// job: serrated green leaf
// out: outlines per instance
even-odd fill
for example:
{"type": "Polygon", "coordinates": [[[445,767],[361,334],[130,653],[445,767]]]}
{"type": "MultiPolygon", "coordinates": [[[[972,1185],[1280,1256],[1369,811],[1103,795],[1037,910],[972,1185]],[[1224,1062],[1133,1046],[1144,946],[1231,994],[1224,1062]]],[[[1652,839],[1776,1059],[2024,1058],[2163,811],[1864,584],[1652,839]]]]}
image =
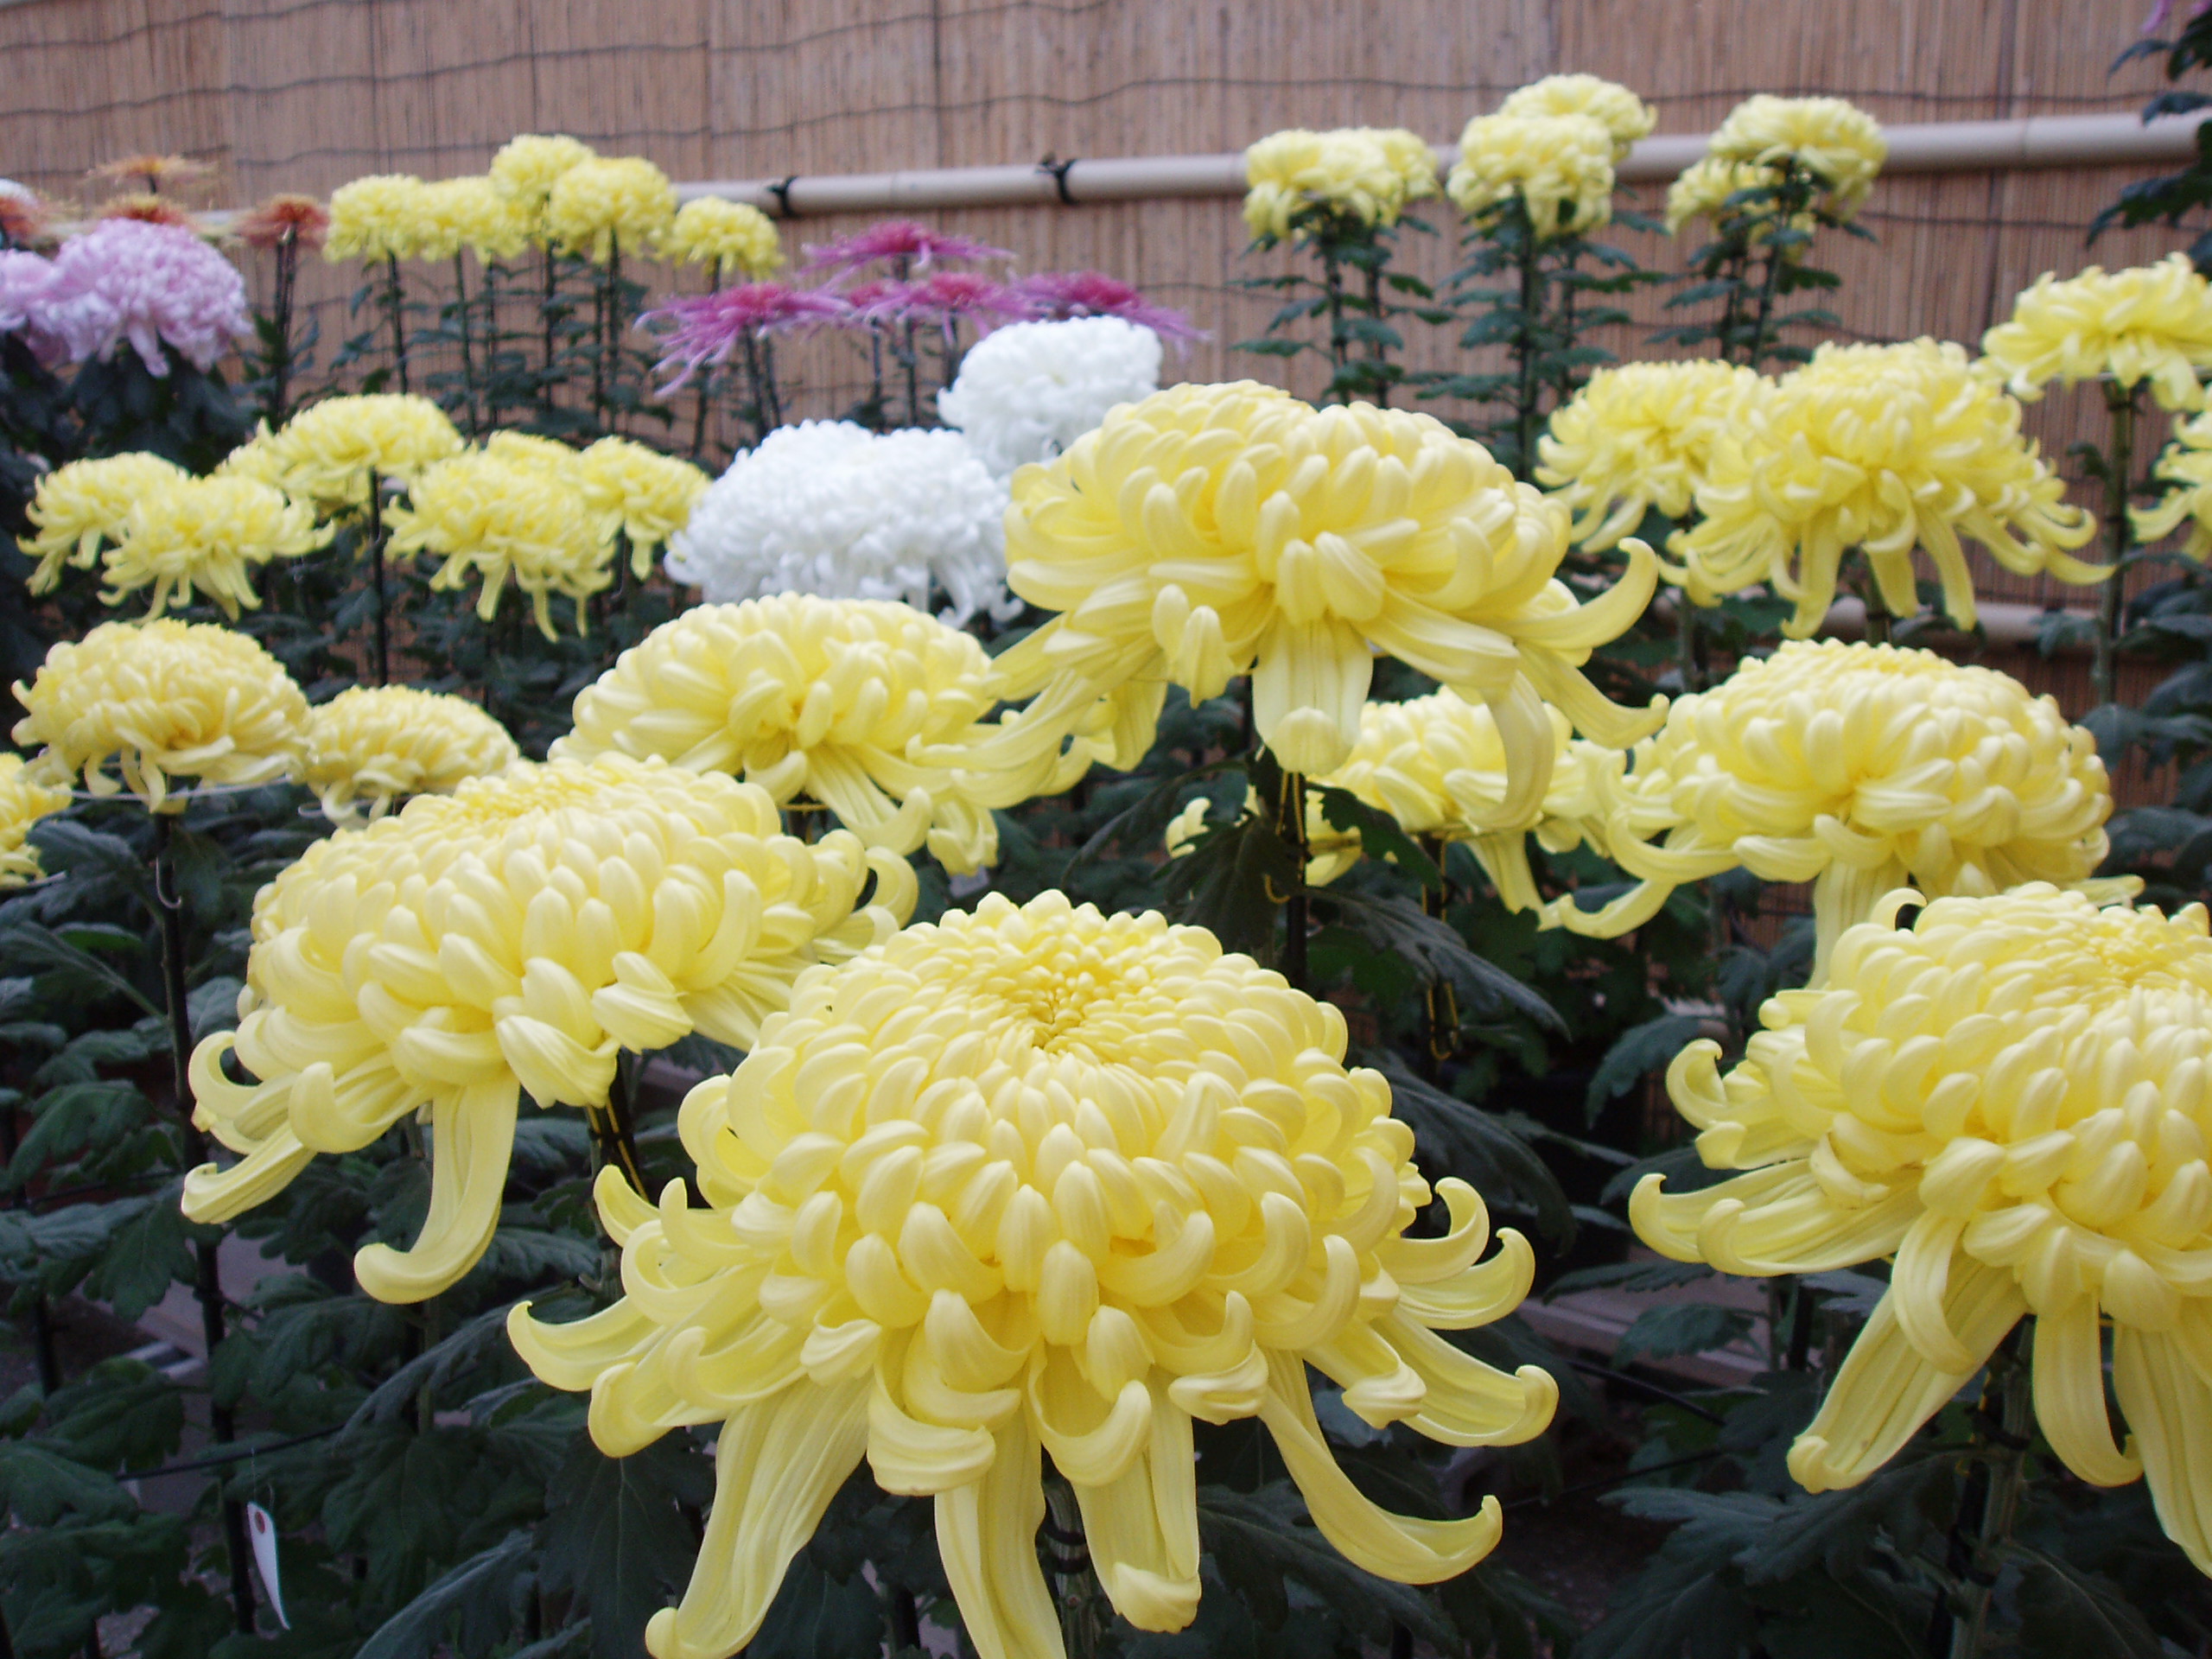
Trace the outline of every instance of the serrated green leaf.
{"type": "Polygon", "coordinates": [[[681,1434],[670,1435],[628,1458],[607,1458],[581,1437],[568,1463],[556,1473],[548,1494],[549,1513],[543,1533],[542,1577],[547,1590],[575,1594],[592,1618],[596,1659],[633,1659],[647,1618],[672,1598],[696,1549],[696,1538],[678,1504],[698,1505],[712,1498],[712,1468],[681,1434]]]}
{"type": "Polygon", "coordinates": [[[479,1651],[510,1627],[509,1607],[514,1582],[531,1556],[533,1543],[528,1533],[518,1531],[467,1560],[438,1579],[376,1630],[359,1649],[355,1659],[433,1659],[441,1652],[450,1627],[458,1623],[465,1631],[464,1646],[479,1651]]]}

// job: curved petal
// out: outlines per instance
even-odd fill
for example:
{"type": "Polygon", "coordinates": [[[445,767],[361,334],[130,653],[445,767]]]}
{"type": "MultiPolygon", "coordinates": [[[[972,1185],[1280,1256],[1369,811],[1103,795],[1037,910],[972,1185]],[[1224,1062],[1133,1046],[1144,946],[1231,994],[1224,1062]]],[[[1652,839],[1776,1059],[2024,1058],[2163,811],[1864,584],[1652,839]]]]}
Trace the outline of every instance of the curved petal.
{"type": "Polygon", "coordinates": [[[1066,1659],[1056,1611],[1038,1559],[1035,1538],[1045,1516],[1039,1442],[1025,1414],[1018,1414],[996,1433],[995,1458],[981,1478],[938,1493],[934,1510],[940,1556],[968,1632],[981,1659],[1066,1659]]]}
{"type": "Polygon", "coordinates": [[[520,1090],[512,1077],[505,1081],[472,1085],[434,1103],[430,1108],[433,1132],[432,1190],[429,1213],[415,1245],[404,1253],[381,1243],[365,1246],[354,1256],[357,1278],[372,1296],[389,1303],[418,1302],[448,1288],[474,1266],[491,1242],[499,1217],[513,1139],[520,1090]]]}
{"type": "Polygon", "coordinates": [[[2106,1401],[2101,1320],[2098,1300],[2093,1294],[2075,1297],[2061,1310],[2037,1315],[2033,1356],[2034,1402],[2038,1423],[2052,1448],[2072,1472],[2092,1485],[2110,1486],[2129,1484],[2144,1472],[2139,1459],[2115,1445],[2106,1401]]]}
{"type": "Polygon", "coordinates": [[[1157,1631],[1181,1630],[1195,1617],[1200,1593],[1198,1537],[1195,1497],[1195,1462],[1190,1420],[1156,1387],[1153,1388],[1148,1442],[1135,1462],[1114,1480],[1099,1485],[1074,1482],[1089,1548],[1101,1583],[1117,1611],[1135,1628],[1157,1631]]]}
{"type": "Polygon", "coordinates": [[[2121,1325],[2115,1331],[2113,1376],[2115,1392],[2133,1433],[2162,1529],[2184,1551],[2199,1571],[2212,1576],[2212,1389],[2175,1338],[2121,1325]]]}
{"type": "Polygon", "coordinates": [[[813,1534],[831,1498],[860,1461],[867,1437],[866,1401],[871,1382],[865,1376],[829,1391],[804,1382],[726,1421],[717,1446],[715,1498],[690,1582],[678,1605],[655,1613],[645,1629],[645,1645],[655,1659],[723,1659],[751,1640],[768,1611],[791,1558],[813,1534]]]}
{"type": "Polygon", "coordinates": [[[1261,643],[1252,675],[1253,711],[1256,732],[1288,772],[1306,776],[1322,776],[1343,764],[1357,741],[1372,673],[1373,658],[1363,637],[1349,626],[1325,619],[1306,625],[1278,620],[1261,643]]]}

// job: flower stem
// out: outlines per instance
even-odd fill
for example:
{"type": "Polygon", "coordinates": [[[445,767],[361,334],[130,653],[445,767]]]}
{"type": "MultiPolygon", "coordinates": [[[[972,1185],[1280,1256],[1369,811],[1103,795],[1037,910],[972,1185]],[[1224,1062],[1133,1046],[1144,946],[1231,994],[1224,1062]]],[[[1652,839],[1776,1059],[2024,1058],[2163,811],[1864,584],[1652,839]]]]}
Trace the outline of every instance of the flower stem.
{"type": "Polygon", "coordinates": [[[1538,374],[1540,317],[1545,297],[1545,284],[1535,228],[1525,207],[1516,200],[1520,236],[1518,257],[1520,318],[1514,334],[1517,382],[1516,410],[1517,443],[1515,473],[1523,481],[1532,480],[1541,396],[1538,374]]]}
{"type": "Polygon", "coordinates": [[[276,283],[271,306],[271,330],[269,397],[263,410],[272,429],[282,425],[287,411],[289,383],[292,366],[291,327],[299,252],[296,232],[288,227],[277,246],[276,283]]]}
{"type": "MultiPolygon", "coordinates": [[[[172,1054],[172,1088],[188,1162],[195,1167],[207,1161],[207,1142],[194,1120],[194,1100],[188,1075],[192,1045],[187,983],[187,904],[178,882],[174,841],[176,814],[154,814],[154,893],[161,938],[163,989],[172,1054]]],[[[226,1496],[221,1503],[230,1572],[232,1599],[238,1630],[251,1637],[254,1630],[255,1601],[243,1506],[226,1496]]],[[[195,1296],[200,1306],[207,1364],[211,1370],[226,1330],[217,1246],[209,1241],[194,1243],[195,1296]]],[[[219,1446],[236,1440],[234,1413],[211,1389],[209,1402],[210,1437],[219,1446]]]]}
{"type": "Polygon", "coordinates": [[[368,553],[374,594],[373,635],[375,683],[380,687],[390,683],[388,598],[384,548],[384,531],[381,514],[380,480],[373,468],[370,469],[367,513],[368,553]]]}
{"type": "Polygon", "coordinates": [[[404,395],[410,391],[409,369],[404,335],[404,295],[398,258],[389,254],[386,258],[385,302],[394,355],[395,373],[398,391],[404,395]]]}
{"type": "Polygon", "coordinates": [[[1295,885],[1284,904],[1285,936],[1281,970],[1293,989],[1307,989],[1309,909],[1306,885],[1308,849],[1306,820],[1306,779],[1287,770],[1282,772],[1281,790],[1276,803],[1275,829],[1278,836],[1292,850],[1295,861],[1295,885]]]}
{"type": "Polygon", "coordinates": [[[1349,346],[1344,319],[1344,296],[1341,267],[1334,238],[1325,235],[1316,239],[1321,259],[1329,325],[1328,350],[1332,370],[1331,392],[1341,401],[1350,401],[1341,382],[1342,372],[1349,365],[1349,346]]]}
{"type": "Polygon", "coordinates": [[[550,410],[556,380],[555,365],[556,349],[556,326],[558,276],[556,254],[549,245],[543,251],[541,315],[543,335],[543,395],[545,406],[550,410]]]}
{"type": "Polygon", "coordinates": [[[606,1103],[596,1107],[587,1105],[586,1111],[591,1138],[594,1171],[611,1166],[620,1170],[634,1192],[644,1197],[651,1197],[640,1168],[632,1130],[634,1076],[631,1069],[632,1056],[620,1055],[606,1103]]]}
{"type": "MultiPolygon", "coordinates": [[[[1382,266],[1379,257],[1365,269],[1365,298],[1367,315],[1377,327],[1376,334],[1367,341],[1366,357],[1379,366],[1387,363],[1387,348],[1380,335],[1380,328],[1384,318],[1384,302],[1382,291],[1382,266]]],[[[1377,407],[1389,407],[1390,386],[1388,374],[1378,368],[1370,393],[1377,407]]],[[[1379,256],[1379,244],[1375,252],[1379,256]]]]}
{"type": "MultiPolygon", "coordinates": [[[[1986,1635],[1988,1613],[2001,1554],[2010,1541],[2024,1491],[2026,1458],[2033,1422],[2031,1373],[2018,1351],[2018,1330],[1992,1357],[1984,1389],[1985,1410],[1989,1392],[1995,1391],[1999,1398],[1997,1445],[1980,1493],[1980,1514],[1962,1587],[1963,1605],[1951,1625],[1947,1659],[1980,1659],[1986,1635]]],[[[1956,1545],[1970,1523],[1967,1510],[1974,1491],[1971,1488],[1953,1529],[1956,1545]]]]}
{"type": "MultiPolygon", "coordinates": [[[[690,455],[694,462],[703,466],[707,422],[711,403],[711,391],[715,371],[711,365],[702,371],[697,388],[694,427],[690,455]]],[[[722,261],[717,257],[710,265],[709,294],[718,293],[722,286],[722,261]]]]}
{"type": "MultiPolygon", "coordinates": [[[[1440,977],[1431,980],[1426,990],[1424,1071],[1431,1083],[1437,1081],[1443,1065],[1452,1058],[1457,1050],[1460,1021],[1455,991],[1450,979],[1440,977]]],[[[1423,913],[1435,920],[1444,921],[1452,896],[1448,875],[1439,887],[1424,887],[1421,897],[1423,913]]],[[[1449,846],[1440,836],[1420,836],[1420,845],[1436,865],[1440,875],[1446,869],[1449,846]]]]}
{"type": "Polygon", "coordinates": [[[467,291],[463,256],[456,251],[453,261],[456,295],[455,313],[458,323],[465,417],[469,435],[473,438],[480,433],[471,337],[470,303],[467,291]]]}
{"type": "Polygon", "coordinates": [[[1812,181],[1808,170],[1793,158],[1778,188],[1773,231],[1768,244],[1746,361],[1756,371],[1766,354],[1785,252],[1777,233],[1789,229],[1811,200],[1812,181]]]}
{"type": "Polygon", "coordinates": [[[2101,591],[2092,667],[2092,689],[2095,704],[2101,707],[2116,702],[2116,653],[2123,623],[2125,569],[2133,541],[2128,514],[2133,461],[2134,429],[2138,410],[2136,391],[2108,381],[2104,387],[2110,425],[2104,496],[2104,517],[2113,570],[2101,591]]]}
{"type": "Polygon", "coordinates": [[[1100,1604],[1102,1597],[1087,1546],[1080,1508],[1071,1487],[1055,1473],[1043,1482],[1049,1512],[1044,1529],[1056,1586],[1054,1594],[1067,1659],[1095,1659],[1106,1623],[1100,1604]]]}

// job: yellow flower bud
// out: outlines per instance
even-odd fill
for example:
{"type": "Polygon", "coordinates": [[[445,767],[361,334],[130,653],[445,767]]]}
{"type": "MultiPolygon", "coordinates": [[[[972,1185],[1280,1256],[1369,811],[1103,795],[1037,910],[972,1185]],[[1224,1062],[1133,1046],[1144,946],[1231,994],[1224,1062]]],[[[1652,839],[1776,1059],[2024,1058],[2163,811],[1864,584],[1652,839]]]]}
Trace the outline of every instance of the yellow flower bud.
{"type": "Polygon", "coordinates": [[[1342,1017],[1196,929],[1072,906],[1054,892],[1019,908],[996,896],[804,979],[735,1074],[699,1085],[678,1117],[706,1208],[672,1183],[657,1207],[604,1176],[597,1192],[632,1295],[580,1323],[542,1325],[518,1307],[508,1325],[519,1353],[549,1383],[592,1392],[590,1429],[602,1450],[623,1456],[680,1424],[721,1424],[716,1500],[689,1591],[646,1630],[657,1659],[732,1654],[756,1631],[789,1562],[863,1456],[886,1491],[934,1497],[939,1548],[969,1633],[983,1659],[1059,1659],[1062,1639],[1035,1554],[1042,1452],[1074,1487],[1099,1581],[1122,1615],[1145,1630],[1187,1626],[1200,1595],[1192,1423],[1256,1417],[1268,1427],[1321,1534],[1362,1568],[1408,1583],[1440,1582],[1484,1555],[1502,1530],[1496,1499],[1459,1521],[1408,1520],[1376,1509],[1335,1464],[1314,1419],[1305,1366],[1333,1378],[1355,1414],[1457,1446],[1516,1445],[1542,1431],[1557,1397],[1548,1374],[1496,1371],[1434,1334],[1500,1319],[1527,1293],[1534,1258],[1510,1230],[1489,1261],[1484,1206],[1462,1181],[1440,1183],[1453,1223],[1442,1238],[1403,1236],[1430,1193],[1380,1075],[1345,1066],[1342,1017]]]}
{"type": "Polygon", "coordinates": [[[329,204],[330,225],[323,247],[325,259],[334,262],[354,260],[365,263],[414,257],[425,228],[423,214],[423,181],[411,175],[377,175],[354,180],[334,191],[329,204]]]}

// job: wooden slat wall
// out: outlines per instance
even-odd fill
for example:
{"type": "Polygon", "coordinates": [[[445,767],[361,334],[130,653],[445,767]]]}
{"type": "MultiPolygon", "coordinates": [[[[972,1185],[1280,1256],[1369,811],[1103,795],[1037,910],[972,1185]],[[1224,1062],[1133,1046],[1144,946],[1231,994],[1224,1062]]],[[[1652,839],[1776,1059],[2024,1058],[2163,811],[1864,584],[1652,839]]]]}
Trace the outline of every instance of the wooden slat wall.
{"type": "MultiPolygon", "coordinates": [[[[134,149],[183,151],[219,165],[208,200],[238,204],[283,188],[321,193],[366,171],[407,170],[429,176],[481,169],[497,144],[518,130],[568,130],[609,151],[645,153],[677,178],[758,176],[1233,149],[1281,125],[1394,124],[1445,138],[1513,86],[1554,69],[1585,69],[1624,81],[1657,105],[1662,131],[1708,130],[1748,92],[1837,92],[1891,123],[2136,109],[2161,82],[2148,61],[2107,73],[2139,26],[2145,0],[1403,0],[1363,9],[1333,0],[30,0],[0,10],[0,174],[77,201],[96,194],[85,169],[134,149]]],[[[1929,334],[1972,342],[2038,271],[2080,268],[2087,222],[2139,168],[1886,179],[1863,218],[1878,243],[1840,240],[1824,255],[1846,278],[1838,305],[1847,334],[1876,340],[1929,334]]],[[[1211,336],[1177,367],[1190,378],[1278,372],[1281,365],[1229,351],[1264,321],[1270,302],[1235,285],[1290,257],[1247,255],[1234,201],[1169,202],[947,213],[939,221],[1014,250],[1021,269],[1098,267],[1190,312],[1211,336]]],[[[833,341],[791,354],[804,414],[831,413],[855,388],[850,349],[833,341]]],[[[2091,397],[2056,397],[2030,413],[2050,454],[2096,429],[2091,397]]],[[[321,307],[325,359],[344,333],[350,271],[316,270],[304,296],[321,307]]],[[[1406,237],[1406,263],[1434,277],[1452,264],[1449,215],[1429,209],[1443,235],[1406,237]]],[[[2158,256],[2177,238],[2153,230],[2107,237],[2094,257],[2120,264],[2158,256]]],[[[1992,597],[2042,600],[2067,594],[1990,571],[1992,597]]],[[[1453,361],[1450,336],[1425,330],[1408,353],[1418,366],[1453,361]]],[[[1661,312],[1656,293],[1637,302],[1640,326],[1606,343],[1628,354],[1661,312]]],[[[1624,238],[1648,265],[1677,268],[1679,253],[1655,238],[1624,238]]],[[[791,227],[790,251],[855,226],[827,219],[791,227]]]]}

